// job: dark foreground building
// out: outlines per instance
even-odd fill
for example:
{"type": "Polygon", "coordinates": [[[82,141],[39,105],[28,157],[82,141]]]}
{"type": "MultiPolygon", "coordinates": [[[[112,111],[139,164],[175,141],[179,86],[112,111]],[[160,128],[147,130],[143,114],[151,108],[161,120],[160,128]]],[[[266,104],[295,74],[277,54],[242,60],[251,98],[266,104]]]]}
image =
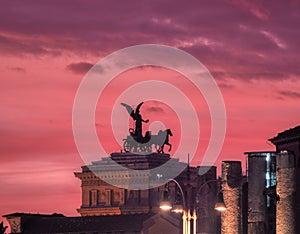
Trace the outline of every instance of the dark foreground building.
{"type": "MultiPolygon", "coordinates": [[[[163,177],[167,177],[169,172],[173,170],[178,166],[186,169],[175,178],[182,188],[187,202],[187,206],[191,211],[195,208],[198,214],[197,221],[197,233],[208,233],[212,234],[219,233],[220,223],[220,218],[214,208],[217,201],[220,183],[216,175],[216,167],[191,167],[184,163],[179,162],[178,159],[172,159],[169,154],[154,153],[147,155],[138,155],[131,153],[114,153],[109,156],[102,159],[87,166],[82,166],[82,172],[75,172],[75,176],[81,180],[82,196],[82,205],[77,210],[82,217],[66,217],[60,214],[46,215],[17,213],[5,215],[11,227],[11,233],[16,234],[33,234],[37,233],[42,234],[50,233],[61,234],[66,233],[75,234],[132,233],[154,234],[159,233],[182,233],[182,215],[168,212],[162,212],[159,208],[166,186],[165,184],[153,188],[142,190],[126,188],[125,184],[135,183],[135,185],[142,185],[148,180],[159,180],[163,177]],[[153,169],[167,162],[171,163],[170,169],[159,175],[155,175],[147,174],[147,169],[153,169]],[[119,165],[127,168],[134,169],[134,176],[129,174],[128,171],[120,169],[119,165]],[[206,172],[200,175],[198,170],[206,172]],[[112,186],[121,183],[123,186],[112,186]]],[[[182,202],[178,187],[173,181],[167,183],[170,201],[174,204],[177,202],[182,202]]]]}
{"type": "Polygon", "coordinates": [[[97,217],[98,216],[78,217],[66,217],[59,214],[47,215],[18,213],[5,215],[11,227],[11,233],[34,234],[61,234],[65,233],[72,234],[118,234],[122,233],[126,234],[141,233],[145,234],[152,233],[180,233],[177,231],[181,229],[180,225],[181,221],[179,217],[171,214],[156,214],[152,213],[128,215],[117,215],[97,217]]]}

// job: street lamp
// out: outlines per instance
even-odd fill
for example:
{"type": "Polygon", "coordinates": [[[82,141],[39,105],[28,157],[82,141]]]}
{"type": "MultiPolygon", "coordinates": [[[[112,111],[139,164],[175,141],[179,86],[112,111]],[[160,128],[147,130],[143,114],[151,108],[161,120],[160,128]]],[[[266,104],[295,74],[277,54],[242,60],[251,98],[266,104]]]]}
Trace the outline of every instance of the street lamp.
{"type": "MultiPolygon", "coordinates": [[[[173,207],[169,199],[168,190],[166,186],[163,196],[163,200],[160,204],[160,208],[165,211],[169,211],[171,210],[176,213],[182,213],[183,227],[183,234],[190,234],[191,232],[191,219],[193,222],[193,234],[196,234],[197,226],[197,216],[195,207],[195,203],[194,206],[193,212],[192,216],[191,213],[189,209],[187,209],[187,206],[185,198],[182,187],[181,186],[175,179],[170,179],[168,183],[172,181],[177,185],[180,191],[183,202],[183,206],[176,204],[173,207]]],[[[223,194],[219,193],[217,202],[215,205],[214,209],[218,211],[222,212],[226,210],[226,207],[223,200],[223,194]]],[[[209,180],[200,186],[196,194],[197,197],[199,192],[205,185],[206,185],[211,182],[218,182],[218,180],[209,180]]]]}
{"type": "Polygon", "coordinates": [[[172,205],[170,201],[169,200],[168,192],[167,188],[165,188],[163,196],[163,199],[161,203],[160,204],[160,209],[164,210],[165,211],[170,211],[172,209],[172,205]]]}
{"type": "Polygon", "coordinates": [[[218,200],[216,204],[215,205],[214,209],[220,212],[226,211],[226,208],[223,197],[223,193],[221,191],[218,195],[218,200]]]}

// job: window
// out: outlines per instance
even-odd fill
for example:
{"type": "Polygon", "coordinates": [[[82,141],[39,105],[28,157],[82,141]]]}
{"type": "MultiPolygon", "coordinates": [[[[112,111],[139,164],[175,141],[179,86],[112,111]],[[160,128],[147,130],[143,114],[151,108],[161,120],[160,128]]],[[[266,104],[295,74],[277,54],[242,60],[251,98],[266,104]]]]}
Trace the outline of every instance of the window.
{"type": "Polygon", "coordinates": [[[105,205],[111,205],[111,190],[106,190],[105,193],[106,194],[105,199],[105,205]]]}
{"type": "Polygon", "coordinates": [[[93,206],[97,206],[98,202],[98,190],[91,190],[90,193],[90,205],[93,206]]]}

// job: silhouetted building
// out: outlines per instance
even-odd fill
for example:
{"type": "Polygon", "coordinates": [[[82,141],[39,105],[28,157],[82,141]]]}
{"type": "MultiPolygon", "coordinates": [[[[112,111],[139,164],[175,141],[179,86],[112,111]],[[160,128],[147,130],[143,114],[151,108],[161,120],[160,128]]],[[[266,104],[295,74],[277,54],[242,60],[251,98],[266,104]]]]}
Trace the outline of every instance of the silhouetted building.
{"type": "Polygon", "coordinates": [[[299,167],[300,161],[300,126],[297,126],[297,127],[278,133],[278,134],[276,137],[269,139],[276,147],[276,152],[278,152],[278,153],[283,150],[286,150],[292,152],[296,157],[297,167],[299,167]]]}
{"type": "Polygon", "coordinates": [[[95,216],[77,217],[66,217],[60,214],[47,215],[37,214],[15,213],[6,215],[5,215],[11,227],[11,234],[90,234],[128,234],[141,233],[145,234],[150,233],[173,233],[179,234],[181,229],[181,221],[180,217],[170,214],[159,214],[149,213],[143,214],[121,215],[104,216],[100,217],[95,216]]]}
{"type": "MultiPolygon", "coordinates": [[[[216,202],[219,189],[216,173],[216,167],[191,167],[186,164],[178,162],[178,159],[173,159],[167,154],[162,154],[154,153],[147,155],[138,155],[130,153],[112,153],[110,158],[102,158],[100,161],[94,162],[90,165],[82,167],[82,172],[75,172],[75,176],[79,178],[82,182],[82,204],[78,211],[82,216],[95,216],[137,214],[156,213],[160,213],[159,205],[162,199],[165,188],[164,184],[157,187],[145,190],[132,190],[112,185],[101,179],[104,175],[107,182],[108,176],[112,184],[122,183],[123,187],[127,183],[132,183],[131,178],[126,171],[122,171],[119,167],[116,168],[114,162],[124,167],[136,170],[136,171],[154,168],[163,164],[170,160],[174,162],[173,167],[180,165],[185,168],[181,174],[175,178],[183,188],[188,208],[192,210],[195,206],[199,215],[197,220],[199,233],[217,233],[217,214],[214,208],[216,202]],[[207,171],[204,175],[199,175],[199,170],[207,171]]],[[[174,182],[170,181],[168,187],[171,202],[175,203],[178,198],[182,199],[178,187],[174,182]]],[[[166,175],[151,175],[139,174],[134,177],[134,183],[141,183],[141,185],[154,177],[159,180],[161,176],[169,177],[166,170],[166,175]]],[[[171,170],[175,168],[168,168],[171,170]]]]}
{"type": "Polygon", "coordinates": [[[276,146],[276,150],[278,154],[277,165],[277,184],[276,191],[278,198],[277,208],[276,213],[276,224],[277,232],[294,233],[300,233],[300,126],[281,132],[275,137],[269,140],[276,146]]]}
{"type": "Polygon", "coordinates": [[[275,192],[276,186],[276,152],[267,152],[264,151],[260,152],[246,152],[247,157],[247,161],[248,169],[247,167],[248,183],[248,233],[251,234],[259,233],[262,234],[266,233],[270,234],[275,233],[275,226],[276,196],[275,192]]]}

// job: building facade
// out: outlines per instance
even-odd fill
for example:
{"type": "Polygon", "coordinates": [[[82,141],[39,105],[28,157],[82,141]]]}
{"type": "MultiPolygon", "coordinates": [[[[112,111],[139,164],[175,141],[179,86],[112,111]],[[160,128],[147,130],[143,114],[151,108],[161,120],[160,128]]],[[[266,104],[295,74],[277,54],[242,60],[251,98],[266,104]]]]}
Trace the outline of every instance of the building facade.
{"type": "MultiPolygon", "coordinates": [[[[197,221],[199,233],[218,233],[217,229],[218,223],[218,215],[214,209],[219,189],[219,185],[216,173],[216,167],[192,167],[186,164],[178,162],[178,159],[173,159],[167,154],[154,153],[147,155],[139,155],[131,153],[125,153],[112,153],[109,158],[102,158],[100,161],[94,162],[91,165],[83,166],[81,172],[74,172],[75,176],[81,180],[82,196],[82,202],[81,207],[77,210],[81,216],[95,216],[118,215],[156,213],[160,213],[159,205],[162,199],[166,184],[144,190],[125,188],[118,187],[110,184],[115,184],[122,183],[122,185],[132,183],[132,176],[128,175],[126,171],[122,171],[119,167],[115,168],[115,162],[124,167],[137,171],[142,170],[141,174],[135,177],[134,183],[149,183],[146,181],[155,179],[159,181],[161,176],[169,176],[167,175],[153,175],[148,174],[144,175],[145,169],[151,169],[159,166],[167,162],[173,161],[173,167],[182,166],[185,168],[175,179],[183,189],[189,210],[196,209],[199,214],[197,221]],[[198,170],[206,172],[201,175],[198,170]],[[111,183],[106,182],[108,178],[111,183]],[[103,176],[106,180],[102,180],[103,176]]],[[[178,186],[170,180],[167,184],[170,197],[170,201],[174,204],[181,198],[180,192],[178,186]]]]}

